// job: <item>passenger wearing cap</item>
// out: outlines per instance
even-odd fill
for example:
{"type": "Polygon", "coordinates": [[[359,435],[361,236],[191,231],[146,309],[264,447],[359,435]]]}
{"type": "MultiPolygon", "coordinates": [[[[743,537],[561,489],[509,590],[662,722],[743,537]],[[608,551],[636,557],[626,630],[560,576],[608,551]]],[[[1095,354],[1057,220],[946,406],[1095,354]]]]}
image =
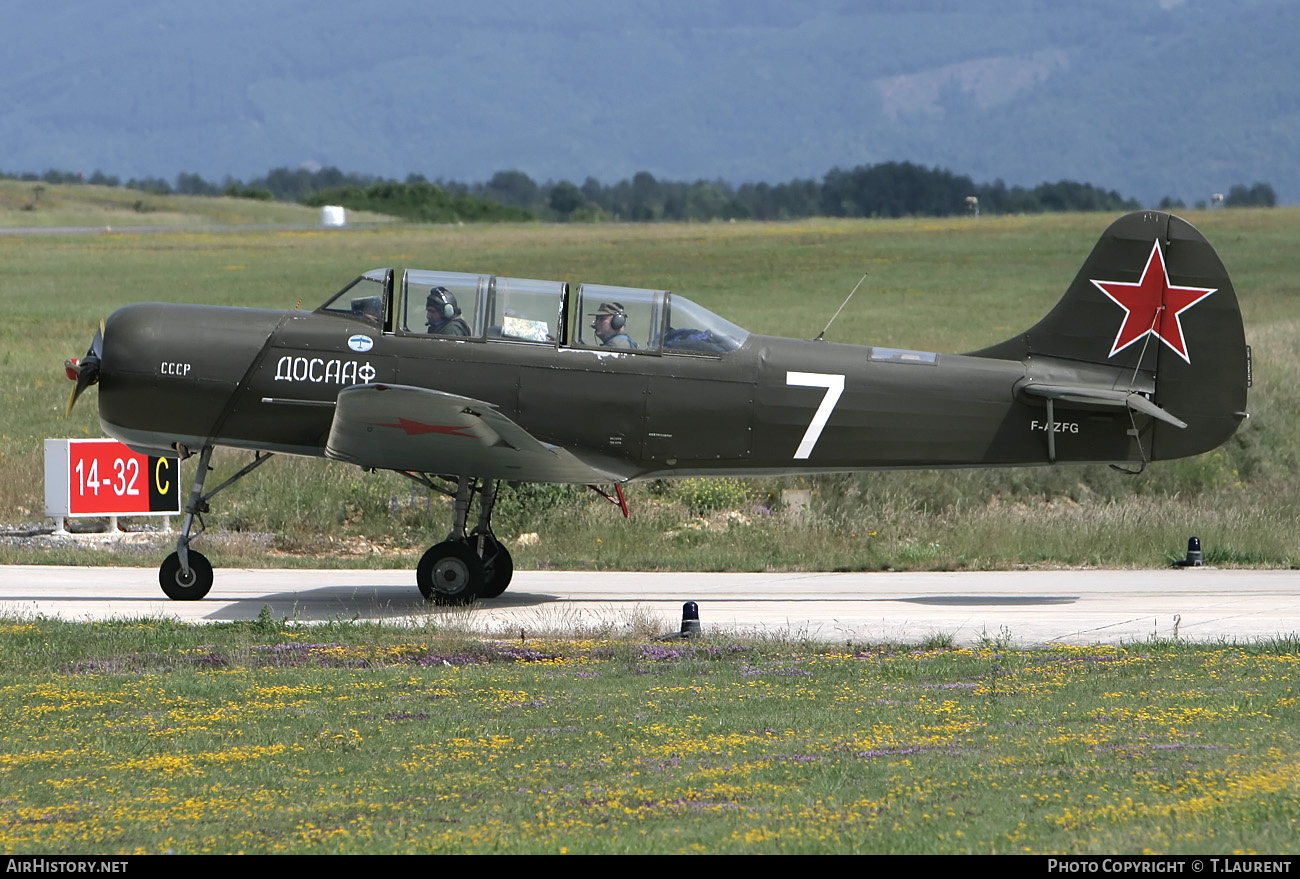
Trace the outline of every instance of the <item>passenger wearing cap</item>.
{"type": "Polygon", "coordinates": [[[456,336],[468,336],[472,334],[468,324],[460,317],[461,311],[455,297],[446,287],[438,286],[431,289],[426,300],[427,331],[432,334],[456,336]]]}
{"type": "Polygon", "coordinates": [[[627,319],[626,309],[621,302],[606,302],[601,304],[594,314],[591,326],[603,346],[619,348],[638,348],[636,344],[625,331],[627,319]]]}

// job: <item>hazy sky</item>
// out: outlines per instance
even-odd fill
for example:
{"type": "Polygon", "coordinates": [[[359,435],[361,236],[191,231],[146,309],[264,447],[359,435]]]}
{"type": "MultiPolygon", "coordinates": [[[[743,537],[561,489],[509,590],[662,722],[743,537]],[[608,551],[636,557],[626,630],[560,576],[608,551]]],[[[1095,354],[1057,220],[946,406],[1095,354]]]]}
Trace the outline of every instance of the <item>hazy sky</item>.
{"type": "Polygon", "coordinates": [[[0,0],[9,36],[0,73],[0,170],[73,170],[171,178],[179,171],[249,179],[275,167],[312,163],[400,178],[413,171],[435,179],[483,180],[499,169],[521,169],[535,178],[616,181],[643,169],[668,179],[783,180],[824,175],[829,169],[898,159],[939,166],[980,179],[1032,185],[1045,180],[1076,179],[1149,200],[1170,193],[1190,200],[1237,182],[1267,181],[1294,199],[1297,121],[1295,35],[1300,19],[1287,0],[1096,0],[1070,4],[1041,0],[850,0],[657,2],[630,6],[590,0],[378,0],[362,5],[331,0],[234,0],[211,6],[149,0],[75,0],[36,5],[0,0]]]}

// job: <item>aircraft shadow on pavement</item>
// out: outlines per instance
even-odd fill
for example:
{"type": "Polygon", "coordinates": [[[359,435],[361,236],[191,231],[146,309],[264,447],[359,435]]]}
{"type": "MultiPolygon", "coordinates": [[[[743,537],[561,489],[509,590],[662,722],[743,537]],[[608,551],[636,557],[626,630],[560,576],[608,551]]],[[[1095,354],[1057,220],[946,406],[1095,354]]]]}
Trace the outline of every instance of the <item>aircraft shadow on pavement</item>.
{"type": "Polygon", "coordinates": [[[896,601],[916,604],[940,606],[1013,606],[1026,605],[1030,606],[1071,604],[1079,600],[1079,596],[978,596],[956,595],[938,595],[934,596],[920,596],[908,598],[870,599],[880,601],[896,601]]]}
{"type": "Polygon", "coordinates": [[[454,607],[440,607],[424,600],[415,588],[403,586],[327,586],[292,592],[271,593],[232,600],[205,617],[212,621],[238,621],[256,619],[264,606],[270,606],[274,616],[304,622],[321,622],[358,619],[374,620],[404,618],[427,615],[431,617],[456,616],[499,610],[542,606],[560,600],[554,595],[520,592],[509,592],[497,598],[470,606],[454,607]]]}

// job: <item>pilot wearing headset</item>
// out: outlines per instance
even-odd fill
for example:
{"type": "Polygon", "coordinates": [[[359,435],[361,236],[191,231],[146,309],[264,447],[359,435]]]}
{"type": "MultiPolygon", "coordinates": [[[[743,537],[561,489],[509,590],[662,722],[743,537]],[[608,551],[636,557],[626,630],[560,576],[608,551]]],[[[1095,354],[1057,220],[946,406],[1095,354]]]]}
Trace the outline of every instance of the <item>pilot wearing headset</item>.
{"type": "Polygon", "coordinates": [[[460,316],[461,312],[455,297],[446,287],[438,286],[430,290],[426,302],[427,330],[432,334],[459,336],[471,336],[471,329],[460,316]]]}
{"type": "Polygon", "coordinates": [[[619,348],[638,348],[636,344],[625,331],[627,320],[626,308],[620,302],[604,302],[593,315],[593,320],[591,326],[603,346],[619,348]]]}

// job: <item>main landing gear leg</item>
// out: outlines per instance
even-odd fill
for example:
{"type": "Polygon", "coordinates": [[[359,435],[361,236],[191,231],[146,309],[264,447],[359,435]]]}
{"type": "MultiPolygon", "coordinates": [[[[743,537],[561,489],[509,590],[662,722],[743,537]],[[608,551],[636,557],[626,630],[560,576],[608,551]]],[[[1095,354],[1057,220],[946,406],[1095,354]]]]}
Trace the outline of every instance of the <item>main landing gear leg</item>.
{"type": "Polygon", "coordinates": [[[482,561],[468,546],[465,527],[473,487],[468,477],[459,477],[453,503],[453,528],[447,540],[435,545],[425,552],[417,566],[416,573],[417,585],[424,598],[442,606],[471,604],[480,596],[485,580],[485,571],[482,561]]]}
{"type": "Polygon", "coordinates": [[[209,472],[213,446],[205,446],[201,451],[176,550],[163,561],[159,569],[159,582],[164,593],[173,600],[199,600],[206,596],[214,581],[213,569],[206,557],[190,548],[190,541],[204,530],[202,514],[209,510],[208,501],[219,492],[234,483],[272,457],[270,453],[256,453],[253,461],[209,493],[202,493],[209,472]],[[199,524],[197,532],[193,528],[196,518],[199,524]]]}
{"type": "MultiPolygon", "coordinates": [[[[470,604],[480,598],[495,598],[505,591],[513,574],[513,564],[509,553],[491,531],[490,520],[497,493],[497,483],[493,480],[485,480],[481,487],[467,477],[459,477],[454,495],[452,530],[447,539],[426,551],[416,569],[417,584],[424,598],[444,606],[470,604]],[[476,526],[468,534],[466,529],[469,511],[474,493],[479,496],[479,514],[476,526]]],[[[429,481],[407,474],[411,478],[435,490],[440,490],[429,481]]]]}
{"type": "Polygon", "coordinates": [[[506,590],[513,575],[513,562],[508,550],[492,533],[490,521],[497,495],[498,483],[488,479],[480,490],[479,503],[479,521],[468,537],[469,546],[482,560],[485,572],[485,584],[479,595],[483,598],[496,598],[506,590]]]}

